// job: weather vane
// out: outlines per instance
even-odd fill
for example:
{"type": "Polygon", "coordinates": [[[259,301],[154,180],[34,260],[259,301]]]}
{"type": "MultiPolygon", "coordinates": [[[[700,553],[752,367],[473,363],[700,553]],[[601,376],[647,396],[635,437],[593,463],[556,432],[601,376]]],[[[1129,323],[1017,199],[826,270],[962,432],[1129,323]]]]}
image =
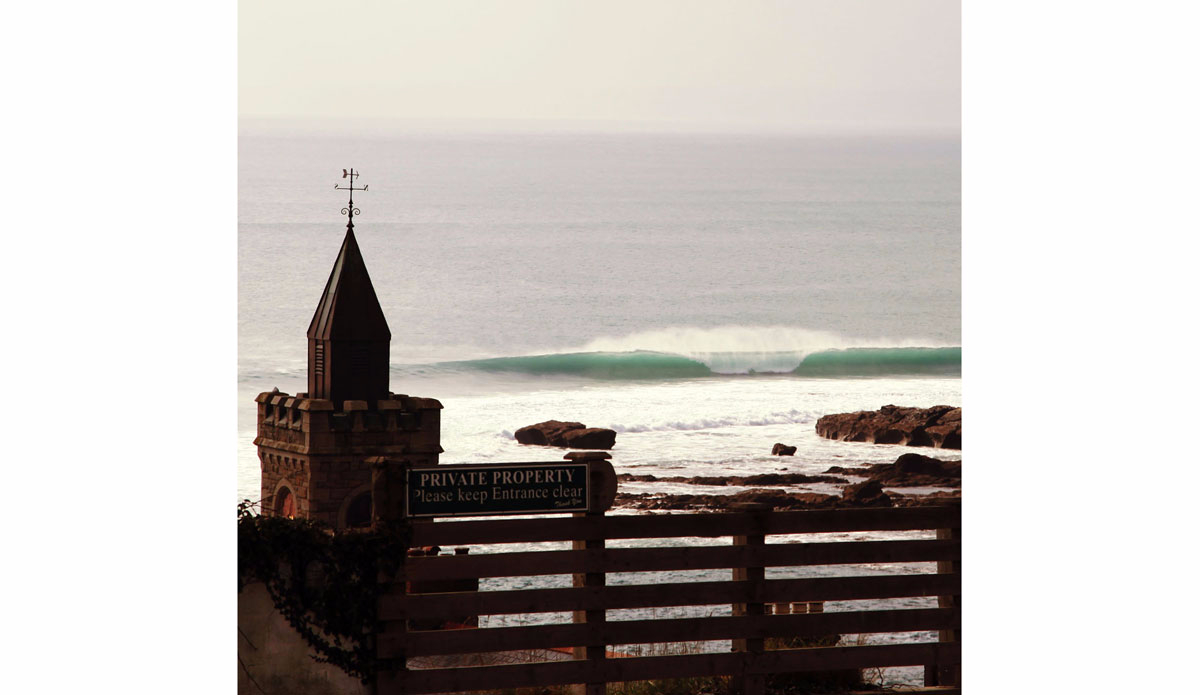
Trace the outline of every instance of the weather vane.
{"type": "Polygon", "coordinates": [[[352,168],[348,170],[343,168],[343,179],[349,178],[350,182],[349,186],[345,187],[335,184],[335,190],[350,190],[350,196],[348,206],[342,209],[341,213],[348,216],[348,227],[353,228],[352,217],[361,213],[359,209],[355,208],[353,202],[353,191],[358,190],[365,191],[369,188],[366,185],[360,188],[354,187],[354,180],[359,177],[359,173],[352,168]]]}

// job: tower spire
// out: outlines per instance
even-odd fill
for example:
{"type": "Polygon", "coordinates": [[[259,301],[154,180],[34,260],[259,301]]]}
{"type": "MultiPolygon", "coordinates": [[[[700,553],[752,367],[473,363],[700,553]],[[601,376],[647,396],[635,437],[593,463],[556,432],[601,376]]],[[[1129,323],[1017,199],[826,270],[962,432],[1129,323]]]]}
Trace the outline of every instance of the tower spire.
{"type": "Polygon", "coordinates": [[[342,209],[341,213],[348,216],[348,229],[353,229],[353,216],[360,214],[360,210],[354,207],[353,198],[353,192],[356,190],[367,191],[368,185],[358,188],[354,186],[355,179],[359,177],[359,173],[352,168],[348,170],[343,168],[343,179],[350,178],[349,186],[345,187],[335,184],[335,190],[350,190],[348,206],[342,209]]]}
{"type": "Polygon", "coordinates": [[[349,217],[344,240],[308,330],[309,348],[309,398],[332,400],[339,407],[349,400],[373,402],[388,398],[390,332],[353,231],[353,217],[359,213],[353,202],[353,192],[368,190],[354,185],[358,171],[344,170],[344,178],[351,179],[348,187],[335,185],[335,189],[351,191],[349,203],[341,212],[349,217]]]}

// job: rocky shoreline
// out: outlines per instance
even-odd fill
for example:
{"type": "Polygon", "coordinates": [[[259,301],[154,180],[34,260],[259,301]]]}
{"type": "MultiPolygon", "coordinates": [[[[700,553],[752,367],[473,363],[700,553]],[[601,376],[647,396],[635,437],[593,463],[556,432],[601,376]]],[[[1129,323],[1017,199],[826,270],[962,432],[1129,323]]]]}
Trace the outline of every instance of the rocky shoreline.
{"type": "Polygon", "coordinates": [[[681,483],[702,486],[787,486],[809,483],[824,483],[845,485],[840,495],[790,491],[768,487],[757,487],[731,494],[680,494],[647,492],[637,493],[618,492],[614,506],[645,510],[695,510],[728,511],[747,503],[767,504],[776,510],[826,509],[854,507],[902,507],[961,503],[961,460],[946,461],[907,452],[890,464],[879,464],[858,470],[834,466],[821,475],[778,473],[744,476],[659,477],[652,475],[619,474],[620,481],[681,483]],[[909,495],[885,491],[883,487],[933,487],[956,488],[923,495],[909,495]],[[851,484],[844,476],[862,477],[867,480],[851,484]]]}
{"type": "Polygon", "coordinates": [[[708,476],[686,477],[682,476],[662,477],[651,475],[636,475],[624,473],[617,476],[618,481],[687,483],[694,485],[717,486],[790,485],[809,483],[822,483],[845,484],[850,482],[844,478],[831,475],[780,474],[776,473],[747,476],[708,476]]]}
{"type": "MultiPolygon", "coordinates": [[[[752,475],[669,477],[623,473],[617,476],[619,481],[645,483],[671,483],[705,487],[750,487],[732,494],[688,493],[618,492],[614,506],[645,510],[729,510],[746,503],[766,504],[777,510],[824,509],[848,507],[911,506],[961,503],[961,460],[941,460],[914,453],[904,453],[893,462],[852,469],[834,465],[821,474],[771,473],[752,475]],[[841,485],[840,495],[778,488],[810,484],[841,485]],[[907,487],[942,488],[929,494],[907,495],[894,490],[907,487]],[[851,483],[850,477],[865,479],[851,483]]],[[[832,440],[961,450],[962,408],[947,405],[922,408],[885,405],[878,410],[824,415],[816,421],[816,435],[832,440]]],[[[517,429],[513,437],[522,444],[584,449],[613,449],[616,432],[605,428],[589,428],[582,423],[551,420],[517,429]]],[[[776,443],[770,453],[776,456],[793,456],[797,447],[776,443]]]]}
{"type": "Polygon", "coordinates": [[[901,407],[893,405],[886,405],[876,411],[864,411],[824,415],[816,422],[816,433],[822,437],[841,441],[957,449],[962,449],[962,407],[936,406],[929,408],[901,407]]]}

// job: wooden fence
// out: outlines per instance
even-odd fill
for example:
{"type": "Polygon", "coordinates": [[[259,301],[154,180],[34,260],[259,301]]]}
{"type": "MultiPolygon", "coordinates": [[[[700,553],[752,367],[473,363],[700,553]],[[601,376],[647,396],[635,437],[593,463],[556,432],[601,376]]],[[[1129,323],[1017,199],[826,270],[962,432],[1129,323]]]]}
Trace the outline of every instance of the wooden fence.
{"type": "Polygon", "coordinates": [[[782,512],[751,510],[732,513],[454,521],[414,524],[413,546],[450,546],[572,541],[572,550],[516,552],[409,558],[381,598],[376,650],[383,666],[376,685],[379,695],[476,691],[580,683],[589,695],[604,693],[604,683],[699,676],[730,676],[735,691],[763,694],[768,674],[900,666],[925,666],[925,692],[960,692],[960,511],[958,506],[782,512]],[[575,647],[575,660],[410,670],[408,659],[422,657],[575,647]],[[406,583],[563,574],[573,575],[572,587],[420,594],[407,592],[406,583]],[[409,622],[453,616],[541,613],[573,611],[573,623],[453,630],[412,630],[409,622]],[[866,563],[936,563],[936,572],[825,577],[766,579],[766,568],[866,563]],[[937,630],[938,641],[770,649],[765,639],[937,630]],[[770,605],[937,596],[937,607],[833,611],[796,614],[770,611],[770,605]],[[606,575],[616,573],[730,569],[730,580],[606,585],[606,575]],[[733,651],[652,656],[622,656],[607,651],[614,645],[716,641],[731,640],[733,651]],[[936,531],[936,538],[767,543],[768,536],[863,531],[936,531]],[[609,610],[732,605],[731,615],[608,621],[609,610]],[[607,540],[732,537],[732,544],[623,548],[604,547],[607,540]]]}

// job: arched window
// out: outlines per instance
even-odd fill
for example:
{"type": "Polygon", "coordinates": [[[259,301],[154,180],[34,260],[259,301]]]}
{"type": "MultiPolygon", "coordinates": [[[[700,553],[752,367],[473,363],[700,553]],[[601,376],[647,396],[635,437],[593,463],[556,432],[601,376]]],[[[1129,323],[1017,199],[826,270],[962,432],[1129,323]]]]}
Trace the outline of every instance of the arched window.
{"type": "Polygon", "coordinates": [[[296,513],[295,504],[295,497],[290,489],[286,487],[282,487],[276,492],[275,499],[275,515],[280,517],[289,518],[295,518],[296,513]]]}

